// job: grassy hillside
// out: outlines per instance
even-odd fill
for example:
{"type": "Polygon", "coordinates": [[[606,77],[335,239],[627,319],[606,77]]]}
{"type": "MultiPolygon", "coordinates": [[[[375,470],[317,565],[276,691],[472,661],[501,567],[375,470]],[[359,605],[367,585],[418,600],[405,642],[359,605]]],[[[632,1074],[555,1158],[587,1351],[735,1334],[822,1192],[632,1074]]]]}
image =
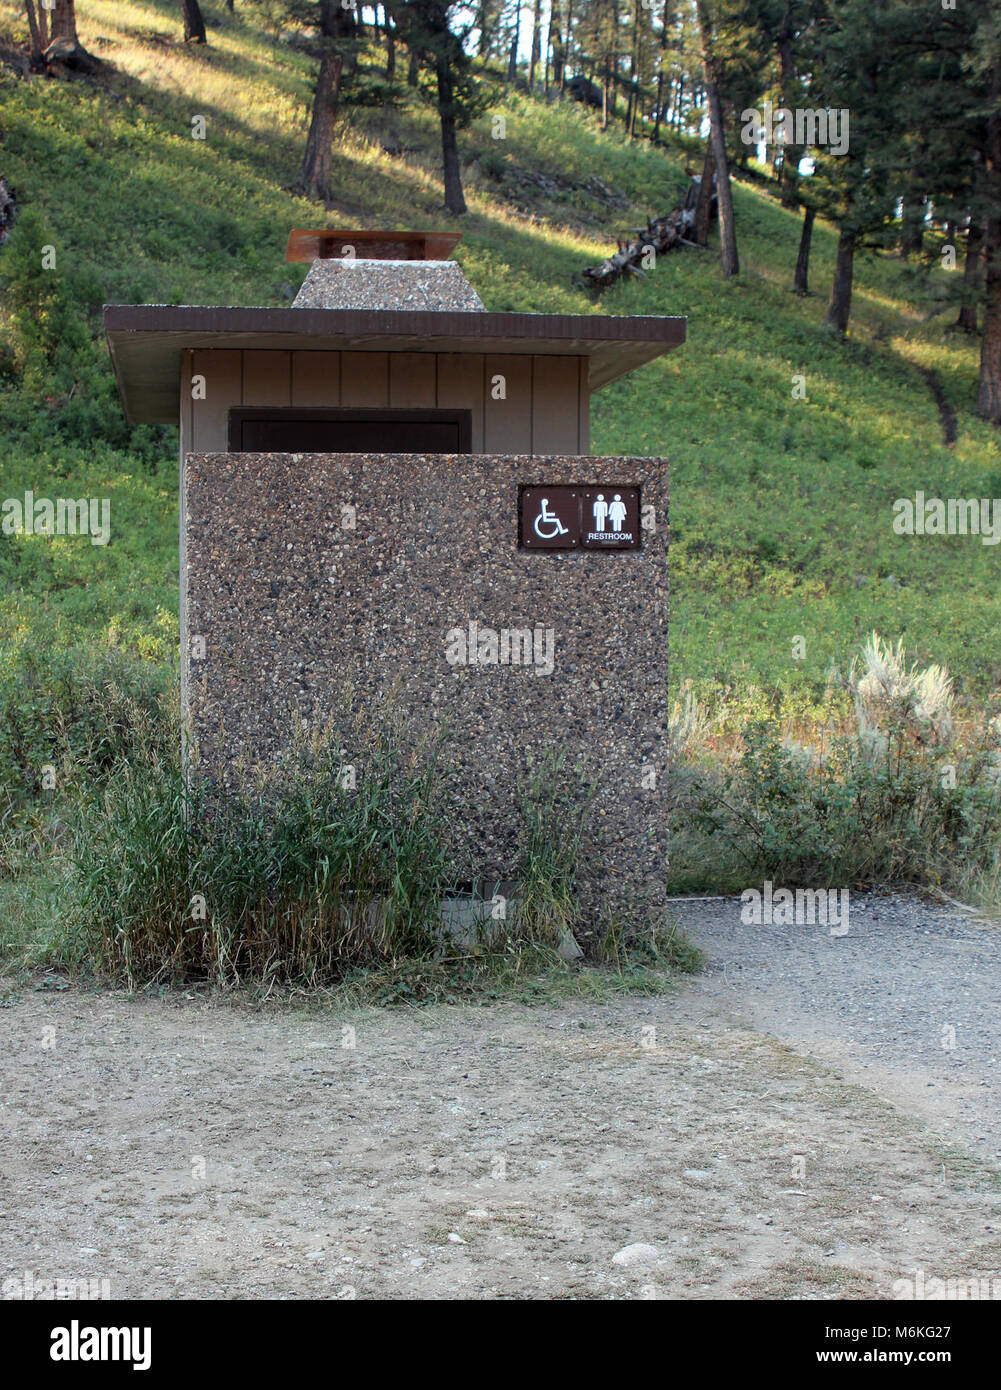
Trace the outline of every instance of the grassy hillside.
{"type": "MultiPolygon", "coordinates": [[[[904,637],[916,656],[946,661],[967,693],[984,698],[1001,682],[1001,661],[990,638],[999,618],[995,549],[970,538],[900,538],[891,531],[891,502],[909,494],[990,496],[1001,491],[997,440],[971,414],[977,345],[943,331],[952,314],[929,317],[935,293],[898,261],[869,257],[860,264],[851,342],[835,343],[818,329],[835,253],[832,229],[818,225],[810,273],[817,295],[801,301],[790,293],[798,220],[755,186],[735,190],[742,277],[725,284],[713,253],[666,256],[650,277],[617,287],[595,305],[571,283],[575,270],[600,258],[614,233],[672,205],[683,182],[684,150],[659,151],[606,134],[580,109],[507,97],[497,88],[507,139],[492,140],[489,114],[462,141],[470,206],[457,256],[490,309],[689,315],[687,347],[598,394],[594,410],[594,452],[664,453],[672,461],[673,673],[706,691],[778,689],[803,710],[822,694],[826,673],[869,628],[904,637]],[[958,441],[947,449],[923,367],[935,368],[958,415],[958,441]],[[805,374],[807,399],[793,399],[793,376],[805,374]],[[806,638],[806,659],[792,659],[792,636],[806,638]]],[[[98,84],[0,78],[4,173],[22,206],[38,208],[63,272],[88,275],[109,302],[287,303],[304,273],[281,259],[287,230],[303,223],[446,226],[435,169],[436,133],[430,111],[419,104],[347,112],[335,155],[336,201],[326,209],[289,194],[306,129],[312,63],[217,4],[208,49],[181,45],[176,4],[81,0],[80,33],[113,70],[98,84]],[[193,115],[208,118],[207,140],[191,138],[193,115]]],[[[3,637],[34,629],[41,603],[47,621],[158,657],[170,648],[176,591],[173,441],[166,430],[141,451],[59,443],[61,400],[32,448],[5,452],[4,495],[61,486],[112,497],[114,540],[107,549],[26,539],[3,548],[3,637]]],[[[0,21],[9,37],[21,26],[18,5],[1,0],[0,21]]]]}

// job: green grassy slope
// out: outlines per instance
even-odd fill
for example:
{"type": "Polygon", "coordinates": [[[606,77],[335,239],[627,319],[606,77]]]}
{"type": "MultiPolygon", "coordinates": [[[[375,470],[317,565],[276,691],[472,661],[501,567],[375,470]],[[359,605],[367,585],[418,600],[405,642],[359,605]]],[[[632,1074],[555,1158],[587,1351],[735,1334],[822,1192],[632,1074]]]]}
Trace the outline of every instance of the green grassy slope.
{"type": "MultiPolygon", "coordinates": [[[[799,222],[756,186],[734,190],[742,276],[725,284],[715,255],[693,251],[663,258],[655,273],[611,290],[596,306],[571,282],[575,272],[605,255],[614,234],[672,206],[684,184],[685,149],[662,151],[599,132],[589,114],[502,93],[496,106],[462,140],[470,208],[457,256],[490,310],[688,314],[686,347],[600,393],[594,401],[593,452],[663,454],[671,460],[673,565],[672,678],[716,694],[729,687],[743,708],[754,705],[753,689],[779,694],[786,712],[818,713],[830,662],[843,664],[866,629],[904,637],[915,658],[947,662],[962,692],[981,700],[1001,684],[1001,656],[991,639],[998,622],[997,551],[973,538],[898,538],[891,531],[891,502],[900,495],[1001,496],[997,438],[972,417],[977,344],[944,333],[953,313],[930,317],[937,287],[919,284],[896,260],[861,259],[850,342],[835,343],[818,328],[834,260],[834,232],[818,223],[810,275],[817,294],[802,301],[789,293],[799,222]],[[958,416],[958,441],[947,449],[922,367],[937,370],[958,416]],[[506,115],[506,139],[492,139],[491,118],[506,115]],[[806,376],[806,400],[792,398],[795,374],[806,376]],[[791,658],[795,635],[806,638],[805,660],[791,658]]],[[[289,193],[305,136],[312,64],[218,3],[203,6],[213,25],[206,50],[179,45],[179,6],[164,0],[78,0],[81,36],[115,70],[98,84],[0,78],[0,168],[22,203],[40,209],[62,268],[92,271],[110,302],[287,304],[304,271],[282,261],[288,228],[310,224],[444,227],[432,113],[407,98],[401,109],[348,111],[335,153],[336,200],[326,209],[289,193]],[[206,141],[190,137],[195,114],[209,121],[206,141]]],[[[15,643],[95,641],[167,660],[176,639],[176,445],[169,432],[139,453],[59,442],[59,400],[31,446],[4,447],[0,498],[24,492],[109,496],[115,537],[107,549],[72,540],[6,539],[0,551],[0,633],[8,662],[15,643]]],[[[9,39],[23,27],[19,5],[0,0],[0,29],[9,39]]],[[[0,385],[0,410],[12,408],[14,384],[0,385]]]]}

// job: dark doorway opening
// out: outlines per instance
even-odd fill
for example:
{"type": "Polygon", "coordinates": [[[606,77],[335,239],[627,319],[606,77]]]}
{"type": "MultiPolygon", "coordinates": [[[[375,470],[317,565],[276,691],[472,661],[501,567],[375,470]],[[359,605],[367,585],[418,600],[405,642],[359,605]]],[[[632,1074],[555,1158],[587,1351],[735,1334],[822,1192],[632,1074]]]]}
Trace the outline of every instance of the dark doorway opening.
{"type": "Polygon", "coordinates": [[[471,453],[471,410],[404,409],[396,410],[329,408],[244,408],[229,410],[229,447],[231,452],[430,453],[471,453]]]}

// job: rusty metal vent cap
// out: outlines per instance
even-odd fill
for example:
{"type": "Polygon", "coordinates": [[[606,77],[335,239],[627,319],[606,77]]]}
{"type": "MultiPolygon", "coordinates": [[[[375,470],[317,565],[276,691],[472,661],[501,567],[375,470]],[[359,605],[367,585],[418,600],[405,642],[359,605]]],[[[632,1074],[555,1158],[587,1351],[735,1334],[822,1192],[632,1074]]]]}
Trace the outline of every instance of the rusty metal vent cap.
{"type": "Polygon", "coordinates": [[[328,229],[295,229],[290,232],[285,261],[311,263],[316,260],[345,260],[436,261],[447,260],[461,239],[461,233],[413,231],[328,229]]]}

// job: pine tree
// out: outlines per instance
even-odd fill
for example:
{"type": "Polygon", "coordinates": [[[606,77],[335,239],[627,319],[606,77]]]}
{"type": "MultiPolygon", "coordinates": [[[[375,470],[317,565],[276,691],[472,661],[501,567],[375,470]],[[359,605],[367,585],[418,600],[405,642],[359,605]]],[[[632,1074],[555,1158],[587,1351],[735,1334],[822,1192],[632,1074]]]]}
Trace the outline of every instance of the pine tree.
{"type": "Polygon", "coordinates": [[[429,81],[421,89],[437,110],[440,123],[445,207],[458,216],[467,211],[462,186],[457,133],[485,108],[487,103],[485,92],[475,76],[466,44],[473,27],[467,6],[443,0],[390,0],[390,5],[401,33],[411,50],[420,54],[429,81]],[[459,28],[460,19],[465,19],[468,27],[459,28]]]}
{"type": "Polygon", "coordinates": [[[345,59],[354,38],[354,18],[352,10],[342,5],[340,0],[318,0],[315,4],[300,1],[289,6],[290,17],[315,24],[319,32],[320,58],[309,129],[297,186],[303,191],[326,202],[331,196],[330,177],[333,131],[345,76],[345,59]]]}
{"type": "Polygon", "coordinates": [[[729,278],[739,274],[739,266],[725,131],[713,47],[712,20],[706,0],[696,0],[696,7],[704,78],[709,108],[712,145],[720,225],[723,276],[729,278]]]}
{"type": "Polygon", "coordinates": [[[824,326],[844,336],[849,325],[856,251],[867,245],[884,245],[892,228],[896,202],[905,191],[907,168],[907,105],[903,90],[910,73],[904,56],[915,44],[918,24],[909,0],[829,0],[824,16],[822,39],[816,50],[811,94],[822,108],[848,113],[847,148],[839,152],[829,141],[810,151],[815,160],[817,181],[811,188],[824,210],[837,222],[839,235],[834,279],[824,326]]]}

